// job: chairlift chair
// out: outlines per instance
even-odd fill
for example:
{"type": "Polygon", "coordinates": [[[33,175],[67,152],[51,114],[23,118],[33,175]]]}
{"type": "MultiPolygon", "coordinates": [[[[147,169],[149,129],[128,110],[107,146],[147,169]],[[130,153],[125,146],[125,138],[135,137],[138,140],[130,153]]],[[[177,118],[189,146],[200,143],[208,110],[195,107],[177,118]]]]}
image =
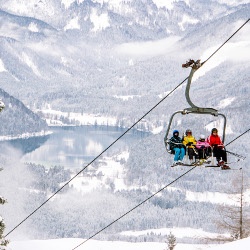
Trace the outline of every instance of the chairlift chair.
{"type": "Polygon", "coordinates": [[[167,152],[171,153],[171,152],[168,148],[169,137],[169,133],[172,123],[174,117],[178,114],[186,115],[190,114],[209,115],[216,116],[216,117],[220,116],[223,118],[224,124],[223,122],[223,127],[222,142],[224,143],[225,139],[225,135],[226,125],[227,122],[226,117],[224,114],[220,113],[216,109],[212,108],[200,107],[197,106],[191,101],[189,93],[191,84],[192,82],[192,78],[197,69],[201,67],[204,62],[200,64],[200,60],[195,61],[193,60],[189,60],[189,61],[181,66],[184,68],[191,67],[191,71],[188,80],[185,92],[185,96],[187,101],[190,106],[190,107],[184,109],[179,111],[174,112],[170,118],[169,122],[164,139],[164,141],[167,152]]]}

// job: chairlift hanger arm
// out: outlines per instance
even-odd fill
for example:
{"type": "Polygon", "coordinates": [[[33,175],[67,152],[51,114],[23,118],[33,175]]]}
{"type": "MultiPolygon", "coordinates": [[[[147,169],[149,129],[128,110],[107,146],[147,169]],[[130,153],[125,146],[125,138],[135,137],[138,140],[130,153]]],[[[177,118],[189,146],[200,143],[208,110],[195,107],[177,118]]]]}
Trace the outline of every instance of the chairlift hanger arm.
{"type": "Polygon", "coordinates": [[[196,113],[209,114],[217,116],[218,114],[217,110],[212,108],[202,108],[197,106],[191,101],[189,92],[190,90],[191,85],[193,76],[197,69],[199,69],[204,63],[205,62],[201,63],[200,60],[195,61],[191,59],[189,61],[184,64],[182,64],[182,67],[187,68],[187,67],[191,67],[191,71],[189,76],[188,78],[188,82],[186,87],[185,96],[188,103],[191,107],[192,108],[188,108],[183,111],[185,113],[196,113]]]}

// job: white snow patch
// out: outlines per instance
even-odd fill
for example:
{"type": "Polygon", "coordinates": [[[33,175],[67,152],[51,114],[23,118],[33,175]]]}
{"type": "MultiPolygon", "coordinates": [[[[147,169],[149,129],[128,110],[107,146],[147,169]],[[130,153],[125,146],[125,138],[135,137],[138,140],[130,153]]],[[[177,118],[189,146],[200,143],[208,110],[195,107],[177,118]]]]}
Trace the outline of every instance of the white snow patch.
{"type": "Polygon", "coordinates": [[[128,64],[130,65],[128,66],[134,66],[134,63],[133,59],[130,59],[128,64]]]}
{"type": "Polygon", "coordinates": [[[99,125],[103,125],[116,126],[117,124],[117,119],[113,117],[107,117],[109,116],[104,117],[100,115],[96,114],[97,115],[84,113],[64,112],[59,111],[55,110],[52,110],[49,105],[46,109],[41,110],[37,109],[33,111],[36,112],[42,112],[46,119],[47,124],[50,126],[67,125],[60,122],[62,121],[55,119],[58,117],[62,117],[66,118],[70,120],[78,121],[80,126],[81,125],[94,125],[98,124],[99,125]]]}
{"type": "Polygon", "coordinates": [[[25,1],[27,0],[13,0],[9,1],[1,1],[7,3],[0,3],[4,6],[1,6],[7,9],[12,13],[14,12],[14,13],[26,16],[30,16],[35,17],[40,14],[41,15],[45,16],[46,15],[53,16],[55,12],[54,9],[54,2],[49,0],[45,0],[41,1],[33,0],[25,1]]]}
{"type": "Polygon", "coordinates": [[[73,2],[75,2],[75,0],[61,0],[62,3],[65,7],[65,9],[68,9],[73,2]]]}
{"type": "Polygon", "coordinates": [[[64,31],[71,29],[80,29],[79,18],[80,17],[74,17],[76,18],[72,18],[64,28],[64,31]]]}
{"type": "Polygon", "coordinates": [[[215,233],[205,232],[205,231],[201,229],[185,228],[177,228],[173,227],[175,228],[167,228],[153,229],[138,231],[126,231],[121,233],[121,235],[132,236],[149,235],[153,233],[153,234],[160,235],[167,235],[171,232],[176,236],[174,237],[181,238],[187,237],[196,238],[209,237],[214,238],[218,236],[220,234],[215,233]]]}
{"type": "Polygon", "coordinates": [[[32,22],[31,22],[28,27],[29,30],[33,32],[39,32],[39,30],[37,26],[37,24],[36,24],[32,22]]]}
{"type": "Polygon", "coordinates": [[[51,134],[52,134],[52,131],[45,131],[43,130],[39,132],[27,133],[21,134],[16,136],[12,136],[8,135],[4,136],[0,136],[0,141],[5,141],[17,139],[25,139],[33,137],[37,137],[44,136],[51,134]]]}
{"type": "Polygon", "coordinates": [[[3,61],[0,59],[0,72],[4,72],[7,71],[5,68],[3,61]]]}
{"type": "Polygon", "coordinates": [[[154,127],[152,130],[152,134],[160,134],[158,133],[162,132],[164,127],[162,126],[158,126],[160,127],[154,127]]]}
{"type": "Polygon", "coordinates": [[[226,107],[230,105],[236,98],[237,97],[230,97],[225,99],[224,99],[219,102],[218,109],[221,109],[226,107]]]}
{"type": "MultiPolygon", "coordinates": [[[[231,206],[238,206],[239,204],[239,202],[240,194],[230,194],[215,192],[196,192],[186,191],[186,200],[190,201],[207,202],[214,204],[221,204],[231,206]]],[[[249,189],[244,192],[244,202],[249,205],[250,204],[250,200],[247,198],[250,197],[250,189],[249,189]]]]}
{"type": "Polygon", "coordinates": [[[219,2],[221,4],[226,4],[232,6],[238,6],[240,4],[248,4],[249,2],[249,0],[214,0],[215,2],[219,2]]]}
{"type": "Polygon", "coordinates": [[[128,150],[114,156],[110,157],[104,157],[100,160],[96,169],[91,166],[90,171],[86,174],[84,174],[80,177],[75,179],[71,184],[72,188],[73,187],[82,193],[87,193],[92,191],[95,189],[99,189],[104,187],[106,188],[110,188],[109,183],[114,183],[114,191],[123,190],[127,190],[128,188],[124,182],[124,178],[125,172],[123,164],[129,159],[129,154],[128,150]]]}
{"type": "Polygon", "coordinates": [[[157,96],[161,99],[168,95],[170,92],[171,91],[167,91],[162,94],[160,94],[157,96]]]}
{"type": "MultiPolygon", "coordinates": [[[[218,130],[219,137],[220,136],[222,136],[223,129],[224,125],[224,121],[220,120],[215,120],[217,121],[214,121],[205,126],[205,128],[208,132],[209,130],[209,134],[211,132],[212,128],[217,128],[218,130]]],[[[232,134],[233,132],[233,131],[230,125],[227,125],[226,128],[226,134],[232,134]]]]}
{"type": "MultiPolygon", "coordinates": [[[[173,9],[173,4],[174,2],[178,2],[178,0],[152,0],[158,8],[167,7],[165,8],[170,10],[173,9]]],[[[189,0],[185,0],[184,2],[189,6],[190,6],[189,0]]]]}
{"type": "MultiPolygon", "coordinates": [[[[247,36],[240,38],[245,39],[247,40],[233,43],[229,43],[229,42],[220,50],[209,60],[195,73],[193,78],[193,82],[197,80],[200,77],[204,75],[211,70],[215,68],[223,62],[227,60],[232,61],[249,62],[250,54],[249,45],[250,47],[250,39],[249,41],[250,36],[245,35],[247,36]]],[[[215,46],[208,49],[202,54],[201,58],[200,58],[202,62],[208,59],[209,57],[213,52],[217,50],[220,45],[218,43],[218,46],[215,46]]]]}
{"type": "Polygon", "coordinates": [[[91,15],[90,14],[90,19],[94,26],[95,27],[91,30],[94,32],[98,32],[97,31],[103,30],[110,26],[109,22],[109,18],[108,13],[104,13],[100,15],[98,15],[96,10],[94,9],[93,8],[91,15]]]}
{"type": "Polygon", "coordinates": [[[65,57],[61,57],[61,63],[65,66],[69,65],[68,64],[68,61],[65,57]]]}
{"type": "MultiPolygon", "coordinates": [[[[134,0],[91,0],[96,3],[100,3],[102,6],[105,2],[106,3],[113,9],[116,10],[120,10],[124,5],[125,4],[126,4],[133,1],[134,0]]],[[[131,11],[127,9],[126,9],[125,11],[131,11]]]]}
{"type": "Polygon", "coordinates": [[[22,52],[22,60],[31,68],[35,75],[36,74],[37,76],[41,76],[40,72],[39,72],[37,67],[33,62],[32,60],[26,53],[22,52]]]}
{"type": "MultiPolygon", "coordinates": [[[[59,250],[57,249],[64,250],[72,249],[85,241],[85,239],[74,238],[70,239],[66,238],[66,239],[37,240],[23,241],[10,241],[8,247],[14,250],[59,250]]],[[[134,243],[118,241],[99,241],[91,239],[84,245],[83,249],[90,250],[107,250],[105,249],[114,250],[129,250],[161,250],[167,248],[167,244],[164,242],[160,243],[156,242],[144,242],[134,243]]],[[[250,238],[247,238],[242,240],[238,240],[233,242],[222,244],[217,245],[213,244],[186,244],[178,243],[174,249],[177,250],[201,250],[205,249],[216,250],[233,250],[237,249],[244,250],[249,250],[250,238]]],[[[171,232],[174,234],[176,232],[171,232]]]]}
{"type": "Polygon", "coordinates": [[[127,100],[132,99],[136,97],[142,97],[139,95],[132,95],[122,96],[114,95],[114,97],[118,99],[122,99],[124,101],[129,101],[127,100]]]}
{"type": "Polygon", "coordinates": [[[181,22],[178,23],[178,26],[179,24],[181,30],[185,30],[185,27],[183,27],[187,24],[195,24],[199,22],[199,20],[197,19],[195,19],[189,16],[184,14],[181,22]]]}

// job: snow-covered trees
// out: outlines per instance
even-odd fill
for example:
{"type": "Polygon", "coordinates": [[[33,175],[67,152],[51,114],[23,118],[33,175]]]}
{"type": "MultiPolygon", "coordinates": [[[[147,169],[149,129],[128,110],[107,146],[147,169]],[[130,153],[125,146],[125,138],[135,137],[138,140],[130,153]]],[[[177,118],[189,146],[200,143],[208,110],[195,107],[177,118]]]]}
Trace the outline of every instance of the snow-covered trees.
{"type": "Polygon", "coordinates": [[[172,233],[171,231],[167,236],[167,243],[168,247],[167,250],[173,250],[175,248],[176,244],[176,238],[172,233]]]}
{"type": "Polygon", "coordinates": [[[250,205],[247,201],[245,196],[246,196],[245,192],[247,187],[247,178],[244,179],[244,174],[243,169],[239,175],[233,180],[232,185],[234,188],[234,193],[231,199],[234,204],[231,206],[219,206],[219,211],[221,220],[217,221],[218,228],[229,232],[230,238],[224,240],[236,240],[245,238],[250,236],[250,205]]]}
{"type": "MultiPolygon", "coordinates": [[[[5,240],[3,233],[4,233],[5,226],[3,218],[0,215],[0,249],[4,249],[6,248],[1,248],[7,245],[8,244],[8,240],[5,240]]],[[[0,204],[3,205],[6,201],[3,197],[0,197],[0,204]]]]}

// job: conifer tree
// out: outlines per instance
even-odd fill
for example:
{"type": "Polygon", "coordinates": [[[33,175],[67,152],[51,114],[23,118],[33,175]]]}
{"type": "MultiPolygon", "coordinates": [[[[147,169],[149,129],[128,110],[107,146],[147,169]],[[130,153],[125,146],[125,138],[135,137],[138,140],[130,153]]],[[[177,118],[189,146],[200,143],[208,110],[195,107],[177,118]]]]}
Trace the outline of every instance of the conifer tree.
{"type": "MultiPolygon", "coordinates": [[[[5,227],[5,225],[2,217],[0,215],[0,248],[1,250],[6,248],[3,247],[6,246],[7,246],[8,242],[8,240],[5,240],[3,234],[5,227]]],[[[6,204],[6,200],[2,197],[0,197],[0,203],[2,206],[5,202],[6,204]]]]}
{"type": "Polygon", "coordinates": [[[168,244],[167,250],[173,250],[175,248],[176,244],[176,238],[172,233],[171,231],[167,236],[167,246],[168,244]]]}

